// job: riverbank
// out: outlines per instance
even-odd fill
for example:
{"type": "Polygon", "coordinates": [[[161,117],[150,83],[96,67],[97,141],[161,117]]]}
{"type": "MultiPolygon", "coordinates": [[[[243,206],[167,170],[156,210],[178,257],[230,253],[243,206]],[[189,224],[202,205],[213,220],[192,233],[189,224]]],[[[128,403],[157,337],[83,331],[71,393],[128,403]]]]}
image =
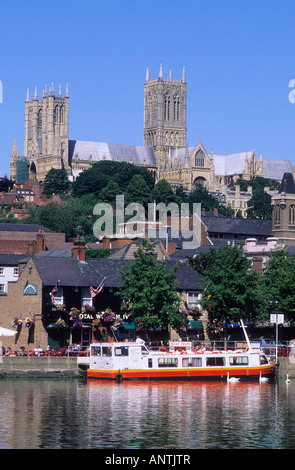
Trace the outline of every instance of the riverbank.
{"type": "Polygon", "coordinates": [[[84,373],[79,367],[77,361],[77,357],[39,357],[26,356],[22,357],[0,357],[0,377],[39,377],[43,377],[47,378],[51,377],[72,378],[80,377],[84,373]]]}

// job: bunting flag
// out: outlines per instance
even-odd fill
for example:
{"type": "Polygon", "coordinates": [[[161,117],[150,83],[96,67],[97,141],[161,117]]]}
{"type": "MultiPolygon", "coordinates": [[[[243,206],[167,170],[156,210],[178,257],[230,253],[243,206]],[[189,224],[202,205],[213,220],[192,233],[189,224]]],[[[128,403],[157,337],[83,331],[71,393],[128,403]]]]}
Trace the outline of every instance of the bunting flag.
{"type": "Polygon", "coordinates": [[[51,294],[50,292],[51,298],[51,302],[54,303],[55,299],[54,293],[55,295],[58,290],[58,285],[60,281],[58,280],[54,288],[53,287],[51,294]]]}
{"type": "Polygon", "coordinates": [[[105,276],[104,278],[98,287],[95,290],[91,285],[90,288],[91,297],[94,298],[95,296],[103,291],[106,278],[105,276]]]}

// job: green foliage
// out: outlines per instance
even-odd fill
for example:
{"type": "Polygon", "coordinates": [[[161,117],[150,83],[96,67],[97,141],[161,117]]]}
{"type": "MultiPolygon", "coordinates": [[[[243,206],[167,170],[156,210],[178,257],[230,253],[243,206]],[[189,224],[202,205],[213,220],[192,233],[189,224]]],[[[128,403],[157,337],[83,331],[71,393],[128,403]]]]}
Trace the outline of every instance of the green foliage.
{"type": "Polygon", "coordinates": [[[229,206],[224,206],[218,202],[218,200],[210,194],[204,186],[200,184],[197,184],[194,190],[189,193],[188,200],[189,204],[191,213],[193,210],[193,203],[201,203],[201,209],[205,209],[207,211],[213,210],[216,208],[220,214],[224,215],[227,217],[233,217],[235,211],[229,206]]]}
{"type": "Polygon", "coordinates": [[[208,311],[210,321],[216,320],[224,322],[237,321],[241,319],[256,322],[265,317],[265,305],[260,286],[260,279],[258,274],[251,266],[250,262],[245,255],[242,246],[236,245],[232,247],[228,246],[219,249],[215,251],[211,250],[208,254],[202,254],[200,261],[194,260],[192,263],[195,269],[205,276],[205,294],[201,302],[202,307],[208,311]]]}
{"type": "Polygon", "coordinates": [[[93,249],[86,247],[86,259],[93,258],[103,258],[107,257],[111,254],[111,250],[107,248],[101,249],[93,249]]]}
{"type": "Polygon", "coordinates": [[[150,189],[154,188],[154,179],[146,168],[140,167],[124,162],[116,162],[104,160],[93,164],[91,168],[80,173],[73,185],[72,189],[73,195],[79,197],[86,194],[92,193],[98,196],[102,190],[109,182],[111,180],[117,183],[120,189],[119,195],[124,192],[134,175],[141,175],[150,189]]]}
{"type": "Polygon", "coordinates": [[[179,312],[179,307],[180,299],[177,293],[177,281],[175,275],[176,268],[168,270],[165,262],[159,262],[155,260],[154,253],[154,244],[150,244],[145,238],[138,245],[138,249],[135,255],[136,261],[123,268],[123,283],[117,293],[123,300],[123,306],[127,304],[129,307],[129,319],[132,320],[146,331],[150,328],[154,329],[160,326],[165,327],[170,325],[178,329],[184,322],[183,314],[179,312]]]}
{"type": "Polygon", "coordinates": [[[64,204],[51,203],[44,206],[30,208],[28,217],[23,222],[28,223],[39,224],[53,231],[60,232],[64,232],[67,240],[76,236],[78,229],[83,233],[87,242],[95,241],[93,230],[94,218],[92,214],[94,205],[97,201],[93,196],[89,195],[78,198],[72,198],[64,204]]]}
{"type": "Polygon", "coordinates": [[[247,202],[248,207],[247,212],[247,218],[252,219],[257,218],[262,219],[271,220],[272,216],[271,200],[271,196],[261,189],[257,189],[253,194],[252,198],[247,202]]]}
{"type": "Polygon", "coordinates": [[[151,192],[150,188],[146,182],[142,175],[136,174],[132,178],[127,186],[124,194],[125,198],[125,203],[127,204],[134,203],[138,203],[142,205],[147,211],[148,204],[151,200],[151,192]]]}
{"type": "Polygon", "coordinates": [[[261,281],[265,299],[269,309],[269,300],[278,300],[279,302],[278,309],[285,314],[288,314],[289,319],[295,321],[295,262],[294,257],[289,254],[283,249],[271,251],[269,258],[265,264],[262,280],[261,281]]]}
{"type": "Polygon", "coordinates": [[[57,169],[52,168],[48,172],[45,177],[44,182],[44,187],[42,193],[50,198],[54,194],[63,194],[69,191],[70,187],[70,183],[66,171],[63,169],[57,169]]]}
{"type": "Polygon", "coordinates": [[[250,185],[252,188],[252,198],[248,201],[247,218],[253,219],[254,218],[265,219],[270,220],[272,215],[271,202],[271,198],[269,194],[265,193],[264,188],[268,187],[272,190],[278,189],[280,184],[278,181],[266,178],[260,177],[256,177],[256,178],[249,180],[238,179],[235,184],[240,185],[240,191],[246,191],[250,185]]]}

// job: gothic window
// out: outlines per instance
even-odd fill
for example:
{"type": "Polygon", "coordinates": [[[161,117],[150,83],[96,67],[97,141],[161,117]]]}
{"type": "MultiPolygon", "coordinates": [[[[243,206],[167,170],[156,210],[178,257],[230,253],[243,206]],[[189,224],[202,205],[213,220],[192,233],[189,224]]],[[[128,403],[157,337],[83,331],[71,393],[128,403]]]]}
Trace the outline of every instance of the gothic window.
{"type": "Polygon", "coordinates": [[[166,96],[164,102],[164,118],[165,120],[169,120],[170,118],[170,97],[168,96],[166,96]]]}
{"type": "Polygon", "coordinates": [[[292,204],[289,208],[289,224],[291,225],[295,225],[295,206],[293,205],[292,204]]]}
{"type": "Polygon", "coordinates": [[[204,167],[204,164],[205,156],[202,150],[198,150],[198,151],[195,156],[195,166],[198,167],[204,167]]]}
{"type": "Polygon", "coordinates": [[[42,109],[40,109],[38,113],[37,128],[38,126],[37,132],[37,136],[40,137],[42,136],[42,109]]]}
{"type": "Polygon", "coordinates": [[[64,114],[64,110],[63,106],[61,106],[60,111],[60,123],[63,124],[64,114]]]}
{"type": "Polygon", "coordinates": [[[178,121],[179,119],[179,98],[177,95],[174,99],[173,113],[173,117],[175,121],[178,121]]]}
{"type": "Polygon", "coordinates": [[[274,224],[276,225],[280,225],[280,206],[278,205],[275,206],[274,217],[274,224]]]}
{"type": "Polygon", "coordinates": [[[54,116],[54,123],[57,124],[58,124],[59,120],[59,110],[58,106],[55,107],[54,116]]]}

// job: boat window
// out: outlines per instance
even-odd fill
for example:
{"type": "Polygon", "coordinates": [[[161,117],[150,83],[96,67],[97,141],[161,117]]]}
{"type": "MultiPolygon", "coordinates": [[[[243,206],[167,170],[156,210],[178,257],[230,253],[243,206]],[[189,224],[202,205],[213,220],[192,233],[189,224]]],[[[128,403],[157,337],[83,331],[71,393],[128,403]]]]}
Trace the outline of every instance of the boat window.
{"type": "Polygon", "coordinates": [[[91,351],[91,355],[94,356],[100,356],[101,354],[101,347],[99,346],[92,346],[91,351]]]}
{"type": "Polygon", "coordinates": [[[260,356],[260,364],[268,364],[268,361],[265,355],[263,354],[261,355],[260,356]]]}
{"type": "Polygon", "coordinates": [[[125,346],[121,346],[123,347],[115,347],[115,356],[128,356],[129,354],[129,348],[125,346]]]}
{"type": "Polygon", "coordinates": [[[248,365],[248,357],[246,356],[234,356],[229,358],[229,363],[231,366],[240,365],[248,365]]]}
{"type": "Polygon", "coordinates": [[[177,367],[178,365],[178,358],[159,358],[158,361],[158,367],[177,367]]]}
{"type": "Polygon", "coordinates": [[[141,349],[142,355],[149,355],[149,352],[145,346],[142,346],[141,349]]]}
{"type": "Polygon", "coordinates": [[[105,356],[110,357],[112,356],[112,352],[111,347],[102,347],[102,355],[105,356]]]}
{"type": "Polygon", "coordinates": [[[202,367],[202,358],[197,358],[185,357],[187,358],[182,358],[182,366],[185,367],[202,367]]]}
{"type": "Polygon", "coordinates": [[[225,364],[225,358],[223,357],[207,357],[206,362],[208,367],[209,366],[224,366],[225,364]]]}

